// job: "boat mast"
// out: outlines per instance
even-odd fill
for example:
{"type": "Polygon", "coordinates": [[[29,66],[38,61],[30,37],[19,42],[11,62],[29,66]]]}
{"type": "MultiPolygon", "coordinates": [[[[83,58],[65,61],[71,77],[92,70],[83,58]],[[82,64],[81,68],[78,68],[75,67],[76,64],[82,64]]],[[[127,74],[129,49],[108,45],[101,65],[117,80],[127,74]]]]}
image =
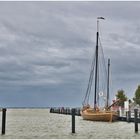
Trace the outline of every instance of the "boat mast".
{"type": "Polygon", "coordinates": [[[108,59],[108,71],[107,84],[107,105],[106,103],[108,109],[109,103],[109,78],[110,74],[109,76],[110,72],[110,59],[108,59]]]}
{"type": "Polygon", "coordinates": [[[99,21],[97,18],[97,27],[96,40],[96,55],[95,68],[95,87],[94,100],[94,110],[96,110],[96,99],[97,101],[96,97],[97,93],[96,94],[97,90],[97,76],[98,72],[97,74],[98,70],[97,72],[98,68],[98,41],[99,35],[98,28],[99,24],[98,26],[99,22],[99,21]]]}
{"type": "Polygon", "coordinates": [[[97,27],[96,40],[96,55],[95,68],[95,87],[94,100],[94,110],[96,110],[97,104],[96,106],[97,102],[97,98],[96,100],[97,96],[96,98],[97,94],[97,83],[98,69],[98,48],[99,34],[99,19],[105,19],[102,17],[98,17],[97,20],[97,27]]]}

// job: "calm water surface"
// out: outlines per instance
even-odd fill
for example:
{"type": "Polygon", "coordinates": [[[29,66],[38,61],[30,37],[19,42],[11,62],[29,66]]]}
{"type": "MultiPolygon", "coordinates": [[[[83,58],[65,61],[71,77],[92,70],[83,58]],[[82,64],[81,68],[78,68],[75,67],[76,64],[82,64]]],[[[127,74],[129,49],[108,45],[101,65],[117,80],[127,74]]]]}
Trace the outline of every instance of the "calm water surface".
{"type": "MultiPolygon", "coordinates": [[[[71,134],[71,116],[69,115],[57,114],[49,113],[49,109],[8,109],[7,112],[6,134],[7,135],[0,136],[0,138],[17,139],[59,139],[57,138],[64,139],[76,139],[74,138],[83,139],[103,139],[101,138],[106,139],[110,138],[113,139],[119,138],[118,139],[124,138],[122,139],[135,139],[135,138],[139,139],[140,137],[140,123],[139,126],[139,130],[138,134],[134,134],[134,123],[120,122],[111,123],[107,122],[95,122],[82,120],[81,116],[76,116],[76,132],[75,134],[71,134]]],[[[0,123],[1,121],[1,116],[0,118],[0,123]]]]}

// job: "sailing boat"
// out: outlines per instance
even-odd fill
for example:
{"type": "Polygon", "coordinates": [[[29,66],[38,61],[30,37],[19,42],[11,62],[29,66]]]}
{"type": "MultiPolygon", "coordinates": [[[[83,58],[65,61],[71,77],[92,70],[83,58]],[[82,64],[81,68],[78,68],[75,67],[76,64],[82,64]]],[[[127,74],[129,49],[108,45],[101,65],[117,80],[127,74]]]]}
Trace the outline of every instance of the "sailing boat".
{"type": "MultiPolygon", "coordinates": [[[[114,111],[111,110],[111,104],[109,107],[109,101],[108,103],[109,97],[109,75],[110,59],[108,59],[108,65],[107,82],[106,80],[107,86],[107,95],[103,97],[105,98],[106,96],[106,105],[101,109],[99,106],[99,94],[104,93],[99,91],[99,79],[102,79],[100,78],[99,77],[99,65],[100,67],[98,60],[99,62],[99,43],[100,39],[99,34],[99,20],[101,19],[105,19],[102,17],[98,17],[97,20],[97,25],[96,42],[96,46],[95,55],[92,62],[91,70],[89,80],[88,86],[85,98],[83,103],[83,107],[81,111],[81,115],[85,120],[98,121],[107,121],[111,122],[117,120],[118,116],[118,113],[114,111]],[[92,87],[93,77],[95,78],[94,85],[95,83],[94,92],[94,105],[92,108],[89,104],[89,98],[91,91],[92,87]]],[[[102,52],[103,54],[103,49],[102,52]]]]}

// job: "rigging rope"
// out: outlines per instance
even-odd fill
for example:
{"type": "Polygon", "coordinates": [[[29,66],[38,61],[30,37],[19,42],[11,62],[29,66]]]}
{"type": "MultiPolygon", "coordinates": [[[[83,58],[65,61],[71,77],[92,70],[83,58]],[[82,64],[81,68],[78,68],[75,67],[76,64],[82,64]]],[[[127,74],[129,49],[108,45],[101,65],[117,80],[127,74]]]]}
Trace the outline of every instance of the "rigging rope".
{"type": "MultiPolygon", "coordinates": [[[[103,87],[102,87],[104,89],[104,93],[106,93],[106,97],[107,97],[107,79],[108,77],[107,76],[108,74],[107,74],[107,68],[106,68],[106,64],[105,64],[105,57],[104,56],[103,48],[101,43],[101,39],[99,38],[99,42],[100,42],[101,53],[103,54],[101,56],[102,56],[102,61],[101,62],[102,62],[102,70],[104,71],[102,72],[104,75],[103,75],[105,81],[103,81],[104,83],[103,87]],[[104,72],[104,73],[103,73],[104,72]]],[[[107,103],[107,98],[106,98],[106,103],[107,103]]]]}
{"type": "MultiPolygon", "coordinates": [[[[97,75],[98,73],[97,78],[97,94],[98,92],[97,97],[97,102],[99,106],[99,92],[101,88],[105,94],[106,93],[105,90],[105,89],[107,86],[107,71],[105,63],[105,59],[102,46],[101,41],[99,36],[99,47],[98,45],[99,49],[99,56],[98,54],[99,58],[98,69],[97,75]],[[102,74],[103,75],[99,77],[99,73],[100,73],[102,74]],[[99,83],[99,81],[100,81],[102,80],[102,84],[99,83]],[[101,78],[102,76],[102,79],[101,78]]],[[[94,74],[95,62],[95,58],[96,60],[95,54],[94,54],[92,62],[90,74],[89,78],[88,85],[86,92],[85,99],[84,97],[83,105],[87,105],[89,103],[89,99],[92,85],[94,74]]],[[[96,51],[95,52],[96,54],[96,51]]]]}
{"type": "Polygon", "coordinates": [[[86,92],[85,99],[84,97],[83,105],[84,105],[88,104],[89,100],[89,96],[90,96],[91,89],[93,78],[94,73],[95,59],[95,53],[94,53],[91,67],[90,75],[88,85],[86,92]]]}
{"type": "MultiPolygon", "coordinates": [[[[99,106],[99,94],[100,88],[104,90],[104,93],[106,93],[105,89],[107,88],[107,71],[105,63],[105,59],[103,50],[101,42],[101,40],[100,35],[98,39],[99,43],[98,45],[99,51],[98,59],[99,59],[103,60],[100,62],[100,60],[97,62],[99,62],[97,68],[97,91],[96,89],[97,93],[97,103],[99,106]],[[104,82],[105,83],[101,85],[99,82],[100,81],[102,80],[102,83],[104,82]],[[102,76],[98,76],[101,75],[98,73],[102,73],[102,76]],[[105,81],[103,81],[104,78],[105,81]],[[103,79],[101,79],[102,77],[103,79]]],[[[91,91],[93,80],[94,75],[95,73],[94,74],[95,70],[94,72],[96,57],[96,55],[94,54],[91,67],[89,79],[87,88],[85,97],[83,103],[83,105],[87,105],[89,103],[89,99],[91,91]]],[[[99,32],[101,33],[101,29],[99,32]]],[[[96,54],[96,51],[95,52],[96,54]]]]}

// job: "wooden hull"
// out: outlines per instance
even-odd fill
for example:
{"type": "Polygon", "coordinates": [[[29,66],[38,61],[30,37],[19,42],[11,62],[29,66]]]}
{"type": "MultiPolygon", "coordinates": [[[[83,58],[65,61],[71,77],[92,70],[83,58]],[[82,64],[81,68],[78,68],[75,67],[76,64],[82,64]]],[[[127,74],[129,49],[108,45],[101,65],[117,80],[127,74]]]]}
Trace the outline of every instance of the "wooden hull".
{"type": "Polygon", "coordinates": [[[118,114],[116,112],[112,111],[93,111],[93,109],[87,109],[83,111],[81,111],[81,117],[82,115],[83,119],[87,120],[96,121],[106,121],[111,122],[117,120],[118,116],[118,114]]]}

